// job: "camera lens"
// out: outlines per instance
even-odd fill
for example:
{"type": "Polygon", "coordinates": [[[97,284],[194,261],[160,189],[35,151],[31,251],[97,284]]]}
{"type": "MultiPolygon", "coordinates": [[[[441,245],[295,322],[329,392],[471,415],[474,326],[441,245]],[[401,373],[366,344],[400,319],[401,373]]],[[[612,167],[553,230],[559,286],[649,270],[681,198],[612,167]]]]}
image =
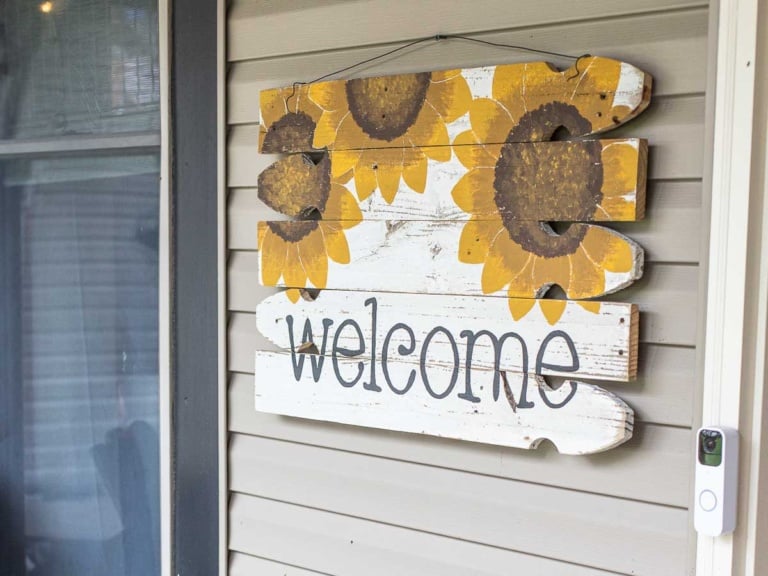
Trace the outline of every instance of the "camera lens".
{"type": "Polygon", "coordinates": [[[704,451],[707,453],[712,453],[716,450],[717,446],[717,440],[711,437],[704,440],[703,445],[704,451]]]}

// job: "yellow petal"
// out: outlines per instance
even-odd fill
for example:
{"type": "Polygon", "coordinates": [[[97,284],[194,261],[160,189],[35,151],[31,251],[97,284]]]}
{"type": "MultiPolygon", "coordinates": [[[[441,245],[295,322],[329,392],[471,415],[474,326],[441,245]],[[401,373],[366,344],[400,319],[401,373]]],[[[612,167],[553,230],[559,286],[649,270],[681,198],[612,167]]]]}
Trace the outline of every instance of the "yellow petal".
{"type": "Polygon", "coordinates": [[[299,256],[297,243],[288,243],[287,248],[286,259],[283,271],[284,282],[286,287],[303,288],[306,284],[306,275],[299,256]]]}
{"type": "Polygon", "coordinates": [[[330,112],[324,112],[318,121],[314,131],[313,148],[318,149],[327,148],[332,149],[336,141],[337,133],[342,122],[346,118],[349,113],[344,111],[338,112],[332,111],[330,112]]]}
{"type": "Polygon", "coordinates": [[[476,137],[473,131],[466,131],[461,133],[454,139],[453,146],[453,150],[459,160],[466,168],[470,169],[478,167],[486,167],[491,168],[495,167],[499,157],[501,145],[487,145],[478,144],[476,137]]]}
{"type": "Polygon", "coordinates": [[[427,101],[432,105],[445,122],[450,123],[465,114],[468,110],[472,100],[472,94],[465,78],[461,75],[460,70],[451,70],[440,73],[432,73],[432,80],[426,96],[427,101]]]}
{"type": "Polygon", "coordinates": [[[443,120],[430,104],[426,102],[419,114],[416,121],[406,134],[413,146],[418,146],[422,147],[425,154],[435,160],[443,162],[450,160],[451,156],[450,144],[450,140],[446,126],[443,120]]]}
{"type": "Polygon", "coordinates": [[[362,220],[362,214],[358,204],[354,197],[344,185],[332,182],[329,196],[323,216],[324,220],[340,221],[344,221],[343,227],[350,227],[362,220]]]}
{"type": "Polygon", "coordinates": [[[301,295],[301,291],[298,289],[292,288],[284,291],[285,295],[288,297],[291,302],[295,304],[299,299],[301,295]]]}
{"type": "Polygon", "coordinates": [[[339,81],[330,81],[328,82],[313,83],[308,86],[308,94],[310,99],[320,107],[323,111],[335,111],[340,109],[347,110],[346,91],[344,83],[339,81]]]}
{"type": "Polygon", "coordinates": [[[317,228],[301,241],[298,247],[299,256],[303,267],[310,282],[317,288],[325,288],[327,282],[328,266],[323,233],[318,229],[317,228]]]}
{"type": "Polygon", "coordinates": [[[367,198],[376,190],[377,186],[376,174],[371,165],[360,161],[356,167],[354,172],[355,188],[358,199],[361,201],[367,198]]]}
{"type": "Polygon", "coordinates": [[[631,271],[634,265],[632,246],[628,240],[617,233],[605,228],[597,226],[589,226],[589,229],[583,239],[581,245],[588,258],[597,266],[613,272],[621,273],[631,271]]]}
{"type": "Polygon", "coordinates": [[[577,304],[587,311],[597,315],[601,311],[601,302],[595,301],[587,301],[581,300],[583,301],[577,301],[577,304]]]}
{"type": "Polygon", "coordinates": [[[556,324],[564,312],[568,300],[562,300],[552,299],[550,300],[539,300],[538,302],[543,314],[550,325],[556,324]]]}
{"type": "Polygon", "coordinates": [[[412,190],[418,193],[423,193],[426,186],[428,163],[427,159],[421,149],[415,148],[411,148],[405,151],[403,170],[403,180],[412,190]]]}
{"type": "Polygon", "coordinates": [[[452,190],[452,196],[455,203],[464,211],[478,216],[491,217],[498,217],[499,212],[494,200],[494,191],[493,184],[495,173],[491,168],[477,168],[469,171],[461,177],[452,190]]]}
{"type": "Polygon", "coordinates": [[[533,268],[533,285],[536,287],[538,294],[543,294],[551,285],[556,284],[570,295],[568,291],[570,279],[570,262],[567,256],[560,256],[549,258],[541,256],[536,256],[533,268]]]}
{"type": "Polygon", "coordinates": [[[260,100],[259,104],[260,114],[260,122],[262,130],[266,130],[288,112],[285,102],[285,98],[282,94],[283,90],[275,89],[262,91],[259,96],[260,100]]]}
{"type": "Polygon", "coordinates": [[[485,263],[491,243],[497,234],[503,231],[503,226],[500,221],[485,221],[469,220],[463,227],[460,237],[459,251],[458,258],[460,262],[475,264],[485,263]]]}
{"type": "Polygon", "coordinates": [[[576,299],[590,298],[603,294],[605,290],[605,277],[604,270],[594,264],[586,255],[581,249],[568,257],[571,262],[571,274],[569,284],[565,289],[569,298],[576,299]]]}
{"type": "Polygon", "coordinates": [[[638,177],[638,151],[636,147],[626,142],[611,142],[604,147],[601,154],[601,159],[603,167],[603,184],[601,190],[605,196],[621,196],[633,192],[636,188],[638,177]]]}
{"type": "Polygon", "coordinates": [[[262,283],[266,286],[276,286],[280,277],[285,263],[287,247],[285,242],[276,234],[269,230],[268,226],[264,226],[267,230],[263,237],[264,239],[260,247],[260,255],[262,283]]]}
{"type": "Polygon", "coordinates": [[[359,160],[361,155],[360,150],[335,150],[330,153],[331,163],[331,175],[332,179],[337,180],[341,179],[345,174],[355,167],[359,160]]]}
{"type": "Polygon", "coordinates": [[[480,98],[473,101],[470,107],[470,122],[477,141],[483,144],[501,144],[505,142],[508,134],[513,124],[512,119],[507,111],[497,102],[493,100],[484,98],[480,98]]]}
{"type": "Polygon", "coordinates": [[[399,189],[402,170],[402,160],[400,164],[390,163],[380,163],[375,171],[377,182],[382,195],[388,204],[392,203],[399,189]]]}
{"type": "Polygon", "coordinates": [[[350,261],[350,255],[349,248],[344,231],[340,228],[332,224],[321,222],[320,227],[323,234],[327,256],[339,264],[348,264],[350,261]]]}
{"type": "Polygon", "coordinates": [[[508,305],[511,313],[514,320],[519,320],[525,316],[531,309],[537,301],[536,299],[528,298],[529,299],[521,298],[508,298],[508,305]]]}
{"type": "Polygon", "coordinates": [[[502,226],[493,240],[487,255],[481,278],[482,291],[487,294],[496,292],[509,283],[525,266],[529,255],[517,244],[510,240],[505,228],[502,226]]]}
{"type": "Polygon", "coordinates": [[[532,299],[538,297],[538,286],[533,285],[533,266],[537,257],[529,253],[521,252],[527,258],[525,262],[513,276],[510,282],[507,293],[508,297],[513,298],[525,298],[532,299]]]}

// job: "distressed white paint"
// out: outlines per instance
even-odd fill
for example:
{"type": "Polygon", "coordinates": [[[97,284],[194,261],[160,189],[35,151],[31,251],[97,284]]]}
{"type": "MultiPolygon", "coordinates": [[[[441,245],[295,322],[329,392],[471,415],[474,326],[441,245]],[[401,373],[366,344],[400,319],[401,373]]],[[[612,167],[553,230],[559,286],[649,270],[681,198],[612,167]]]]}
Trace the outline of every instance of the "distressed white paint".
{"type": "MultiPolygon", "coordinates": [[[[294,345],[296,349],[303,341],[305,321],[310,321],[312,338],[319,350],[330,351],[339,323],[351,318],[360,326],[365,344],[364,354],[371,355],[374,340],[376,344],[373,353],[380,358],[387,334],[396,323],[405,323],[413,330],[415,343],[422,343],[429,332],[437,326],[444,326],[455,338],[463,361],[466,356],[467,339],[459,336],[465,329],[476,333],[485,330],[499,338],[510,331],[517,334],[526,342],[527,366],[523,362],[520,344],[515,340],[507,340],[500,358],[499,370],[516,372],[533,371],[538,353],[545,338],[554,331],[563,331],[572,339],[580,367],[568,376],[595,379],[628,381],[636,376],[637,322],[636,308],[630,304],[602,303],[598,313],[589,312],[576,302],[569,301],[559,320],[552,326],[542,313],[542,307],[556,305],[555,301],[541,300],[522,318],[514,321],[505,298],[444,296],[416,294],[372,293],[341,291],[322,291],[315,301],[300,300],[295,304],[280,293],[263,300],[257,307],[256,322],[259,332],[283,350],[291,351],[290,332],[286,318],[292,316],[294,345]],[[373,326],[371,297],[376,299],[376,330],[373,326]],[[323,321],[326,317],[334,322],[325,334],[325,347],[323,321]]],[[[473,344],[472,366],[492,370],[495,365],[494,348],[489,337],[481,336],[473,344]]],[[[563,340],[557,337],[547,344],[542,362],[550,365],[571,366],[574,360],[563,340]]],[[[430,362],[451,367],[453,360],[452,348],[445,337],[439,336],[430,343],[430,362]]],[[[389,355],[404,362],[419,363],[418,353],[402,356],[397,351],[399,345],[408,347],[413,343],[405,330],[393,331],[389,344],[389,355]]],[[[339,345],[352,350],[361,347],[355,330],[345,329],[339,333],[339,345]]],[[[543,374],[562,374],[562,371],[544,368],[543,374]]]]}
{"type": "MultiPolygon", "coordinates": [[[[467,264],[458,261],[459,240],[464,223],[441,221],[364,221],[345,231],[350,250],[350,264],[340,265],[330,260],[326,288],[339,289],[467,295],[483,295],[481,284],[482,264],[467,264]]],[[[625,273],[606,274],[604,290],[593,297],[615,292],[629,285],[642,276],[643,249],[634,242],[607,228],[608,233],[624,238],[631,246],[635,264],[631,270],[625,273]]],[[[550,285],[541,286],[537,296],[541,296],[550,285]]],[[[493,294],[507,296],[506,290],[502,289],[493,294]]],[[[277,286],[286,286],[282,277],[277,286]]]]}
{"type": "Polygon", "coordinates": [[[634,109],[640,105],[643,95],[643,87],[645,80],[645,76],[643,72],[628,63],[622,62],[619,80],[613,101],[613,107],[625,106],[630,109],[634,109]]]}
{"type": "MultiPolygon", "coordinates": [[[[411,389],[403,395],[396,394],[386,385],[380,362],[375,365],[382,391],[378,392],[365,389],[362,385],[365,377],[350,388],[340,385],[332,367],[333,358],[327,357],[317,383],[313,379],[308,357],[298,381],[293,376],[292,356],[286,353],[258,351],[255,357],[255,408],[260,411],[298,417],[465,440],[526,449],[536,448],[542,439],[550,440],[562,454],[585,454],[607,450],[631,438],[634,413],[622,400],[596,386],[568,381],[556,390],[550,390],[542,380],[529,375],[527,399],[535,404],[531,409],[513,408],[503,389],[495,402],[491,392],[492,371],[478,371],[478,382],[484,377],[484,389],[478,392],[481,402],[469,402],[452,393],[439,400],[429,395],[421,378],[417,375],[411,389]],[[545,396],[553,405],[562,402],[572,391],[573,386],[577,387],[570,401],[560,408],[551,408],[542,401],[545,396]]],[[[390,377],[396,388],[401,387],[416,370],[412,364],[393,360],[388,363],[390,377]]],[[[429,366],[428,373],[432,388],[443,392],[454,369],[442,366],[429,366]]],[[[359,370],[360,359],[337,357],[338,371],[345,379],[352,379],[359,370]]],[[[520,401],[524,375],[510,373],[507,377],[511,394],[516,402],[520,401]]],[[[464,379],[463,369],[459,364],[456,391],[462,390],[464,379]]]]}

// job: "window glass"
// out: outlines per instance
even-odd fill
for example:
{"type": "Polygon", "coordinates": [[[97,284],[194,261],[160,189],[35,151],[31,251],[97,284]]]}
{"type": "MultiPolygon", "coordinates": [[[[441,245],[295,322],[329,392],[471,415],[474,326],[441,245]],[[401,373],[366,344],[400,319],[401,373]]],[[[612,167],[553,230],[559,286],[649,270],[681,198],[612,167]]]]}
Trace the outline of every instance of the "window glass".
{"type": "Polygon", "coordinates": [[[151,576],[159,574],[158,304],[159,122],[159,83],[157,45],[157,6],[144,0],[5,0],[0,5],[0,259],[0,573],[4,576],[151,576]],[[126,134],[150,137],[131,141],[131,148],[120,148],[126,134]],[[99,150],[93,139],[110,144],[99,150]]]}

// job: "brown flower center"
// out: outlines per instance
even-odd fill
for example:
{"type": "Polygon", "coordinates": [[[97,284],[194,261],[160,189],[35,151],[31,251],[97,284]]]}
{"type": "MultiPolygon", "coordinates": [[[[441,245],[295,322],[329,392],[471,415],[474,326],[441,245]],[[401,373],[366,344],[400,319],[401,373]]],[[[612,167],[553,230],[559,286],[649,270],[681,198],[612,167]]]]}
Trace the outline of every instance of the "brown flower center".
{"type": "Polygon", "coordinates": [[[572,137],[585,135],[591,133],[592,125],[590,121],[583,117],[575,106],[559,102],[546,103],[535,110],[530,111],[523,115],[507,137],[506,142],[522,142],[549,141],[559,128],[563,128],[572,137]]]}
{"type": "MultiPolygon", "coordinates": [[[[521,145],[513,144],[523,131],[528,136],[543,136],[554,131],[563,124],[563,117],[558,121],[550,119],[551,111],[545,111],[546,106],[526,115],[511,132],[495,166],[494,199],[505,227],[514,241],[530,252],[542,257],[555,257],[575,253],[589,228],[584,224],[573,224],[560,235],[541,219],[565,222],[582,222],[590,220],[602,198],[603,171],[600,162],[602,148],[599,142],[563,142],[556,144],[521,145]],[[537,122],[535,117],[540,113],[541,122],[537,122]]],[[[578,120],[572,120],[570,124],[578,127],[578,120]]]]}
{"type": "Polygon", "coordinates": [[[374,139],[390,141],[404,134],[415,122],[424,104],[431,77],[429,72],[394,76],[351,80],[346,83],[347,98],[350,111],[354,119],[364,132],[374,139]]]}
{"type": "Polygon", "coordinates": [[[267,222],[268,227],[276,234],[286,242],[295,243],[299,242],[313,231],[318,228],[319,224],[317,220],[311,220],[309,221],[288,221],[284,222],[278,221],[271,221],[267,222]]]}
{"type": "Polygon", "coordinates": [[[264,138],[262,145],[262,153],[273,153],[292,152],[298,150],[313,150],[313,144],[315,124],[311,117],[303,112],[294,113],[290,112],[281,117],[278,121],[271,125],[264,138]]]}
{"type": "Polygon", "coordinates": [[[305,154],[295,154],[273,164],[258,176],[258,197],[271,208],[281,213],[294,218],[307,219],[312,213],[323,214],[330,192],[330,160],[326,152],[317,165],[305,154]]]}

